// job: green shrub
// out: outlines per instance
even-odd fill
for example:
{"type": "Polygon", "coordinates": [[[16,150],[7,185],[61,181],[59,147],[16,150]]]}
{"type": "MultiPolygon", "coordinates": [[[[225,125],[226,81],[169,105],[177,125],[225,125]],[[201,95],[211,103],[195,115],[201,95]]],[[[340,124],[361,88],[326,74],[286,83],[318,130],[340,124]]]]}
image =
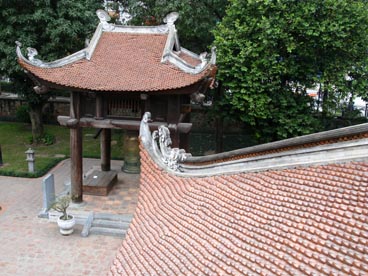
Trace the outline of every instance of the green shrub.
{"type": "Polygon", "coordinates": [[[31,122],[29,112],[29,106],[27,105],[22,105],[18,107],[16,111],[16,120],[20,122],[29,123],[31,122]]]}
{"type": "MultiPolygon", "coordinates": [[[[49,133],[45,133],[45,134],[37,138],[36,143],[37,144],[50,145],[54,144],[56,140],[55,136],[54,135],[49,133]]],[[[29,144],[32,144],[36,141],[34,141],[32,136],[29,136],[28,138],[29,144]]]]}
{"type": "Polygon", "coordinates": [[[13,83],[5,81],[0,81],[0,85],[2,93],[3,92],[14,92],[14,90],[13,83]]]}

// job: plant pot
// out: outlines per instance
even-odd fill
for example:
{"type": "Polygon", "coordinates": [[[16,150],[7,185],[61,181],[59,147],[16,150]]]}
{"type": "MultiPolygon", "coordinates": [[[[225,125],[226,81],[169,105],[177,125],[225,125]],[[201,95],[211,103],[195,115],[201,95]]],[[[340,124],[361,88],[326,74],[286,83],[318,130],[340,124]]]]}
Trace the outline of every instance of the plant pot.
{"type": "Polygon", "coordinates": [[[74,216],[70,215],[68,215],[68,219],[67,220],[61,219],[62,216],[59,217],[57,221],[58,227],[59,225],[60,233],[63,235],[68,235],[72,234],[74,230],[73,228],[75,224],[75,220],[74,216]]]}

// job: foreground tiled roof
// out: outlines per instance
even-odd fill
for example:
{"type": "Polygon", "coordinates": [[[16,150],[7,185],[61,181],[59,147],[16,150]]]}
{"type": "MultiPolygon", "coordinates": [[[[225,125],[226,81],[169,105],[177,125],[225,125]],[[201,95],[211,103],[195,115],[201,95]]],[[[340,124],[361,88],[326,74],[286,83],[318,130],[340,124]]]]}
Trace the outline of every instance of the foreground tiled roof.
{"type": "Polygon", "coordinates": [[[368,161],[340,164],[322,165],[266,172],[230,174],[200,178],[182,177],[166,172],[153,161],[143,146],[141,152],[142,171],[139,201],[134,219],[110,270],[109,275],[368,275],[368,161]]]}
{"type": "MultiPolygon", "coordinates": [[[[53,68],[43,68],[28,63],[20,59],[19,61],[22,67],[30,72],[38,78],[42,80],[50,83],[67,87],[96,91],[153,91],[177,89],[191,85],[199,81],[210,73],[206,70],[199,74],[190,74],[186,73],[169,63],[161,63],[161,59],[167,38],[167,34],[138,34],[111,32],[103,32],[95,50],[90,60],[84,59],[59,67],[53,68]]],[[[181,57],[194,66],[199,62],[181,52],[181,57]]]]}

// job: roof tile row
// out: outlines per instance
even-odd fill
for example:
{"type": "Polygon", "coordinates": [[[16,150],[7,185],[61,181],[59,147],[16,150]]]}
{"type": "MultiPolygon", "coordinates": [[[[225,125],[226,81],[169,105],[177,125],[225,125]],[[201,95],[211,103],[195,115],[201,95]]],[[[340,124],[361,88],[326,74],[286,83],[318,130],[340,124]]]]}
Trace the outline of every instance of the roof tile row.
{"type": "Polygon", "coordinates": [[[110,275],[301,275],[364,275],[368,273],[368,162],[360,162],[255,173],[246,173],[199,178],[183,178],[171,175],[161,170],[150,158],[147,152],[142,147],[141,152],[142,167],[140,195],[136,214],[126,237],[110,270],[110,275]]]}

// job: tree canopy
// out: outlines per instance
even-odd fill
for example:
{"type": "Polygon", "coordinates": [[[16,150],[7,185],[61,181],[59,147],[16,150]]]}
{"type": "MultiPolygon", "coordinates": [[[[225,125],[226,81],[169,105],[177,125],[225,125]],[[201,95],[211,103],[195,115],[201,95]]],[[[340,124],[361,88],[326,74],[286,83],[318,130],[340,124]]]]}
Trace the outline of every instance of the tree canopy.
{"type": "Polygon", "coordinates": [[[92,0],[82,0],[78,1],[66,0],[61,1],[55,0],[34,0],[30,1],[18,0],[6,1],[8,0],[1,0],[0,43],[0,75],[10,77],[15,87],[14,89],[28,102],[30,109],[33,133],[34,137],[41,135],[43,131],[40,119],[42,106],[46,100],[45,96],[37,95],[32,91],[33,83],[22,71],[18,64],[15,49],[15,40],[19,41],[26,47],[31,47],[36,48],[39,54],[39,58],[43,60],[54,60],[65,56],[79,50],[84,47],[85,39],[93,33],[98,22],[95,12],[102,4],[92,0]]]}
{"type": "Polygon", "coordinates": [[[150,24],[155,25],[162,24],[164,17],[171,12],[178,12],[180,16],[176,24],[182,45],[186,48],[199,53],[207,49],[212,42],[214,38],[211,31],[222,18],[225,13],[225,9],[228,2],[227,0],[203,0],[199,1],[185,0],[147,0],[141,1],[131,0],[129,1],[118,1],[126,7],[130,7],[130,12],[134,15],[133,22],[135,24],[150,24]]]}
{"type": "Polygon", "coordinates": [[[315,127],[310,100],[306,94],[306,89],[320,83],[324,93],[325,103],[334,96],[346,95],[352,88],[346,80],[347,76],[353,77],[353,84],[357,94],[362,96],[367,95],[367,83],[368,1],[332,0],[311,0],[307,1],[291,0],[230,0],[225,16],[214,32],[217,49],[219,70],[218,77],[222,82],[226,92],[220,108],[228,114],[256,127],[261,135],[265,132],[270,132],[273,140],[307,133],[313,131],[315,127]]]}

